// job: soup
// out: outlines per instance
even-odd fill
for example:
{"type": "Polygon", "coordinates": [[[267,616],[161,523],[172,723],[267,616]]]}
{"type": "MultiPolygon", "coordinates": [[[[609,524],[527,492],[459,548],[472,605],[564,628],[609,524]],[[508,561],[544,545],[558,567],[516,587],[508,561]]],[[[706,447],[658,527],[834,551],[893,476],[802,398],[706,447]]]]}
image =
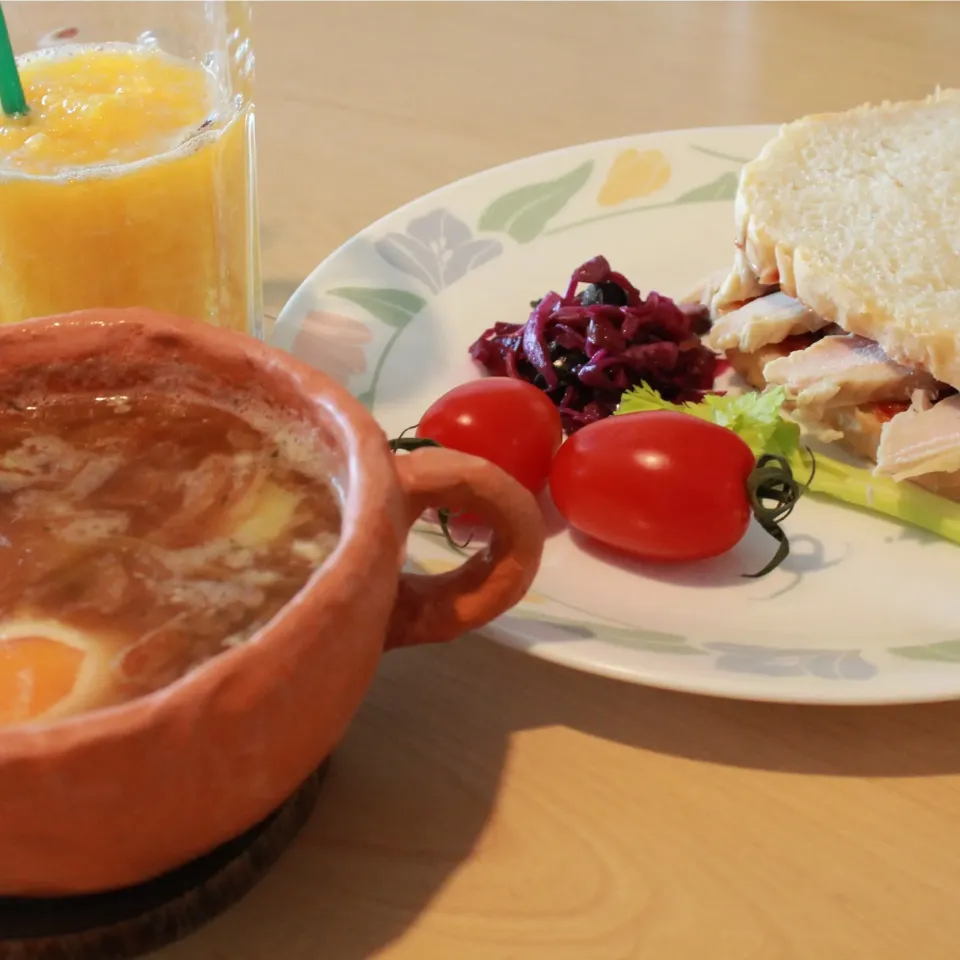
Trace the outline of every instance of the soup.
{"type": "Polygon", "coordinates": [[[303,585],[335,547],[340,531],[340,500],[328,479],[323,452],[283,429],[272,429],[266,412],[237,414],[199,399],[145,393],[113,396],[76,396],[43,403],[26,402],[0,409],[0,726],[51,720],[132,699],[164,687],[221,651],[249,640],[303,585]]]}

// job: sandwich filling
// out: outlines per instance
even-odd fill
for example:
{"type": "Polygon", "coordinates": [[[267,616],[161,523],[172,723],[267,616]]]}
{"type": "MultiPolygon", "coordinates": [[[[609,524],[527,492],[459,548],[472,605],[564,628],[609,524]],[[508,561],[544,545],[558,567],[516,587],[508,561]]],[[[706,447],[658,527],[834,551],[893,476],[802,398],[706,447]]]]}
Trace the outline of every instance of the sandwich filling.
{"type": "Polygon", "coordinates": [[[714,350],[727,355],[734,369],[758,390],[769,384],[784,387],[792,416],[813,435],[824,441],[844,440],[853,450],[876,460],[876,473],[901,480],[960,471],[960,394],[919,367],[905,365],[890,359],[878,343],[842,330],[777,288],[744,279],[736,267],[717,291],[711,291],[711,315],[716,319],[704,342],[714,350]]]}

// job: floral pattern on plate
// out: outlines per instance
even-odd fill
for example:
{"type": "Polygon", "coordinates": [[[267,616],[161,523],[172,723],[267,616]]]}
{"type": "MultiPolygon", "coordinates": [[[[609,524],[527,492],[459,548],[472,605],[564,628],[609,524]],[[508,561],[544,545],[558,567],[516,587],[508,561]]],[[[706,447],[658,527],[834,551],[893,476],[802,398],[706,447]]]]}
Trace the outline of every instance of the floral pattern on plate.
{"type": "Polygon", "coordinates": [[[461,278],[468,272],[499,256],[504,249],[498,240],[487,238],[476,238],[468,225],[445,209],[437,209],[424,216],[411,220],[403,233],[389,232],[374,243],[377,252],[388,264],[418,280],[435,294],[461,278]]]}
{"type": "MultiPolygon", "coordinates": [[[[563,285],[572,267],[601,252],[639,284],[680,296],[729,257],[739,168],[776,131],[773,127],[672,131],[580,146],[498,167],[415,201],[359,234],[314,271],[281,313],[271,340],[347,385],[393,435],[409,425],[439,393],[475,374],[465,348],[490,322],[523,320],[530,298],[563,285]]],[[[683,570],[630,572],[578,551],[565,534],[552,537],[535,587],[522,602],[488,628],[495,639],[576,668],[669,688],[735,697],[813,703],[885,703],[960,697],[960,640],[956,640],[954,583],[960,575],[960,551],[935,541],[899,536],[896,525],[814,500],[790,522],[809,524],[796,533],[812,550],[765,582],[745,581],[738,572],[750,566],[749,557],[734,555],[683,570]],[[851,599],[865,583],[872,593],[868,605],[851,599]]],[[[407,545],[411,564],[430,573],[450,570],[463,560],[432,528],[419,524],[407,545]]]]}

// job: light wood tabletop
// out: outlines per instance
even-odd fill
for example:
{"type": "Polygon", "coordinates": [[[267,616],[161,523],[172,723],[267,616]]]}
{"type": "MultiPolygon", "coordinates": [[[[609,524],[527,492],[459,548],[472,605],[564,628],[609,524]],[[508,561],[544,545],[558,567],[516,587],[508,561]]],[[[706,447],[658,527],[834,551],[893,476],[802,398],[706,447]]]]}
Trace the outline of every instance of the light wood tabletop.
{"type": "MultiPolygon", "coordinates": [[[[468,637],[446,647],[391,653],[335,759],[316,812],[299,840],[248,898],[196,934],[156,955],[164,960],[697,960],[849,960],[956,959],[960,948],[960,704],[870,709],[770,706],[672,694],[583,675],[468,637]]],[[[668,128],[772,122],[871,100],[923,96],[939,85],[960,86],[960,6],[949,3],[912,4],[542,3],[270,3],[256,7],[263,246],[267,304],[276,309],[319,261],[366,224],[422,193],[495,164],[577,142],[668,128]]]]}

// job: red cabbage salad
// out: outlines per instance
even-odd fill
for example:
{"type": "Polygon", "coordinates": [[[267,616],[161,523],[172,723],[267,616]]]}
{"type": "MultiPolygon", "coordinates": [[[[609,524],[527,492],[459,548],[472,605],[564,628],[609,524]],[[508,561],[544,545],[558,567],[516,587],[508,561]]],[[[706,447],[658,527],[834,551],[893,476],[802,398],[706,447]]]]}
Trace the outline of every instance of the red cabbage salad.
{"type": "Polygon", "coordinates": [[[497,322],[469,347],[472,357],[492,376],[508,376],[527,381],[545,392],[559,409],[567,433],[615,413],[624,391],[644,383],[655,390],[666,402],[699,402],[712,389],[722,361],[698,339],[709,327],[708,310],[697,303],[679,305],[667,297],[651,291],[646,297],[600,255],[576,269],[563,295],[551,291],[534,304],[526,323],[497,322]]]}

